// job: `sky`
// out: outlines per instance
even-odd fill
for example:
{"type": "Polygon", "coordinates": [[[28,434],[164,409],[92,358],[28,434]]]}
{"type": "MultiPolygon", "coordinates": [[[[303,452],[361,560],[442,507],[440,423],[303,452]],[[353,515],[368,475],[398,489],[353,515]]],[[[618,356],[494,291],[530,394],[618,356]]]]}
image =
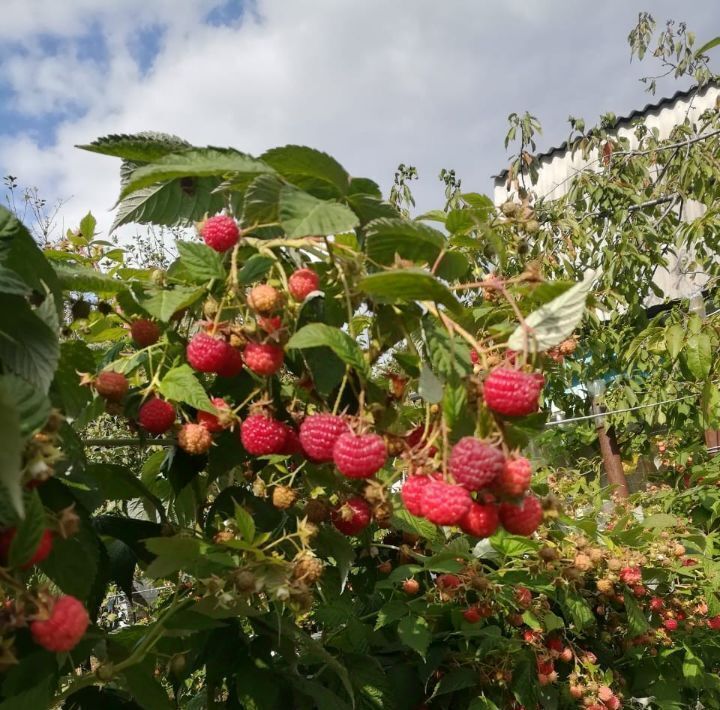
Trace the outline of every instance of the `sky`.
{"type": "MultiPolygon", "coordinates": [[[[720,34],[720,3],[714,0],[679,3],[669,0],[628,0],[605,3],[590,0],[179,0],[3,0],[0,28],[0,177],[13,174],[21,186],[35,187],[50,204],[63,199],[59,226],[72,228],[89,209],[97,216],[101,230],[108,230],[119,187],[119,161],[74,148],[103,135],[149,130],[176,134],[197,145],[231,146],[252,154],[290,143],[308,145],[330,153],[353,175],[374,178],[387,194],[399,162],[416,166],[421,179],[413,186],[419,211],[443,206],[440,169],[455,169],[465,191],[492,192],[491,175],[506,167],[509,153],[503,145],[508,113],[530,111],[543,123],[538,149],[558,144],[568,136],[568,115],[583,117],[591,125],[606,110],[622,115],[653,100],[638,79],[659,69],[653,62],[631,62],[626,37],[641,10],[650,10],[660,26],[669,18],[686,21],[702,43],[720,34]]],[[[688,85],[670,80],[659,83],[657,98],[688,85]]]]}

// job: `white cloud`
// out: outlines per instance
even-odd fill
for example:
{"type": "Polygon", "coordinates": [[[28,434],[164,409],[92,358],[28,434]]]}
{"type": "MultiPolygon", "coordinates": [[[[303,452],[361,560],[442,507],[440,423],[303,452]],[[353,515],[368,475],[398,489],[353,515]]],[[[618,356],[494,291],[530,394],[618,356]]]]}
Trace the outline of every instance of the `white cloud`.
{"type": "MultiPolygon", "coordinates": [[[[630,2],[610,24],[602,9],[588,0],[570,8],[560,1],[492,3],[426,0],[365,0],[361,3],[330,0],[263,0],[237,24],[223,28],[202,23],[214,0],[126,0],[122,3],[97,0],[12,0],[4,6],[0,37],[21,39],[29,50],[15,52],[4,64],[5,79],[14,87],[16,107],[32,113],[70,107],[49,150],[23,135],[0,136],[0,169],[39,187],[47,197],[73,197],[64,210],[67,226],[91,208],[106,228],[111,221],[110,209],[118,192],[118,161],[80,151],[72,146],[109,133],[151,130],[175,133],[197,144],[231,145],[254,154],[286,142],[312,145],[335,155],[351,173],[375,178],[386,188],[399,161],[417,165],[423,178],[417,191],[420,208],[437,207],[443,196],[435,177],[442,167],[455,168],[467,189],[490,192],[489,175],[504,164],[504,121],[509,111],[531,109],[552,120],[550,138],[563,137],[559,124],[570,112],[590,119],[603,110],[624,111],[646,99],[627,68],[624,38],[639,9],[630,2]],[[45,31],[76,40],[93,28],[101,33],[108,48],[107,62],[79,53],[76,41],[49,56],[38,36],[45,31]],[[141,22],[145,28],[159,22],[167,30],[151,70],[143,75],[129,51],[141,22]],[[582,19],[594,32],[572,28],[582,19]],[[609,65],[618,72],[609,80],[609,65]]],[[[693,10],[699,15],[718,15],[710,1],[693,10]]]]}

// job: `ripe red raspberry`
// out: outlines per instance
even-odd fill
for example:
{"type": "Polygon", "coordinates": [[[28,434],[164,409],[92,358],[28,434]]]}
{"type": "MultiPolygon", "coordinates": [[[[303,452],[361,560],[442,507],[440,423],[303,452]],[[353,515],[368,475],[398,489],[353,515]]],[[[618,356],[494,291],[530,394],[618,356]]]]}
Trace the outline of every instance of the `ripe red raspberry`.
{"type": "Polygon", "coordinates": [[[126,377],[121,373],[110,371],[102,371],[95,380],[94,386],[98,394],[109,401],[118,402],[122,400],[127,393],[129,387],[129,383],[126,377]]]}
{"type": "Polygon", "coordinates": [[[205,453],[209,450],[212,443],[212,437],[207,428],[200,424],[188,423],[182,426],[178,435],[178,443],[179,447],[188,453],[194,455],[200,455],[205,453]]]}
{"type": "Polygon", "coordinates": [[[257,325],[267,333],[274,333],[282,328],[282,320],[281,316],[272,316],[268,317],[257,317],[257,325]]]}
{"type": "Polygon", "coordinates": [[[492,536],[496,531],[499,525],[499,514],[497,506],[494,503],[484,504],[473,502],[467,512],[460,520],[458,524],[464,533],[480,538],[484,538],[492,536]]]}
{"type": "Polygon", "coordinates": [[[242,355],[240,351],[228,344],[225,354],[223,362],[217,370],[217,374],[222,377],[233,377],[237,375],[243,370],[244,366],[242,355]]]}
{"type": "Polygon", "coordinates": [[[519,504],[514,504],[505,502],[500,505],[499,513],[501,522],[504,528],[512,534],[530,536],[539,526],[543,516],[542,507],[540,502],[534,495],[526,495],[519,504]]]}
{"type": "Polygon", "coordinates": [[[250,454],[257,456],[281,453],[286,441],[286,429],[283,423],[263,414],[253,414],[243,421],[240,428],[240,438],[244,447],[250,454]]]}
{"type": "Polygon", "coordinates": [[[421,517],[423,508],[422,503],[426,485],[430,482],[431,478],[425,475],[414,475],[408,477],[402,486],[400,494],[403,502],[408,511],[413,515],[421,517]]]}
{"type": "Polygon", "coordinates": [[[508,367],[498,367],[489,374],[484,383],[483,391],[485,404],[492,410],[503,415],[514,416],[523,416],[536,412],[539,407],[539,396],[544,384],[544,377],[539,373],[528,374],[508,367]]]}
{"type": "Polygon", "coordinates": [[[301,455],[304,453],[297,430],[293,427],[287,424],[284,424],[286,435],[285,441],[282,449],[280,453],[287,455],[301,455]]]}
{"type": "Polygon", "coordinates": [[[658,613],[664,609],[664,601],[659,597],[653,597],[650,599],[649,606],[653,612],[658,613]]]}
{"type": "Polygon", "coordinates": [[[342,505],[335,509],[332,513],[332,521],[335,527],[341,532],[347,535],[356,535],[368,526],[371,519],[371,510],[369,505],[362,497],[356,496],[349,499],[342,505]]]}
{"type": "Polygon", "coordinates": [[[663,626],[668,632],[672,632],[678,630],[678,621],[674,619],[670,618],[663,621],[663,626]]]}
{"type": "Polygon", "coordinates": [[[564,649],[563,643],[561,639],[556,637],[554,637],[547,640],[545,644],[547,649],[558,654],[562,653],[564,649]]]}
{"type": "MultiPolygon", "coordinates": [[[[410,448],[420,450],[424,449],[427,443],[426,439],[424,438],[425,430],[425,426],[421,425],[414,429],[405,436],[405,441],[410,448]]],[[[430,459],[437,453],[438,449],[434,446],[430,446],[425,453],[430,459]]]]}
{"type": "Polygon", "coordinates": [[[375,474],[385,464],[387,457],[387,449],[384,439],[378,434],[355,435],[351,431],[338,436],[333,447],[333,460],[340,473],[349,478],[368,478],[375,474]]]}
{"type": "Polygon", "coordinates": [[[50,617],[45,620],[36,620],[30,623],[30,630],[34,640],[37,644],[52,652],[66,652],[75,647],[84,634],[89,624],[89,617],[85,608],[79,600],[71,596],[61,596],[55,600],[50,611],[50,617]]]}
{"type": "Polygon", "coordinates": [[[449,469],[456,482],[471,491],[478,490],[489,485],[502,473],[505,459],[501,451],[473,437],[468,436],[462,438],[453,446],[449,460],[449,469]]]}
{"type": "Polygon", "coordinates": [[[153,397],[143,404],[140,408],[138,417],[140,425],[147,431],[156,435],[164,433],[169,430],[175,421],[176,415],[174,407],[168,402],[159,398],[153,397]]]}
{"type": "Polygon", "coordinates": [[[470,359],[473,365],[477,365],[479,361],[479,355],[477,351],[475,350],[471,350],[470,353],[470,359]]]}
{"type": "Polygon", "coordinates": [[[189,363],[194,369],[200,372],[215,373],[223,369],[231,355],[232,348],[224,339],[212,336],[204,332],[199,332],[193,336],[186,348],[186,356],[189,363]]]}
{"type": "Polygon", "coordinates": [[[532,475],[532,468],[529,461],[524,456],[506,460],[504,464],[503,470],[496,481],[496,485],[499,492],[509,496],[517,497],[522,495],[529,489],[532,475]]]}
{"type": "Polygon", "coordinates": [[[460,586],[461,582],[460,578],[454,574],[439,574],[435,580],[436,585],[440,590],[446,591],[456,589],[460,586]]]}
{"type": "Polygon", "coordinates": [[[270,376],[277,372],[283,365],[284,357],[283,348],[277,345],[266,343],[251,343],[247,344],[243,352],[243,356],[246,366],[255,373],[262,376],[270,376]]]}
{"type": "Polygon", "coordinates": [[[320,281],[318,276],[315,272],[308,268],[304,268],[295,271],[288,279],[288,287],[291,295],[296,301],[301,302],[305,300],[310,293],[318,290],[320,281]]]}
{"type": "Polygon", "coordinates": [[[205,243],[214,250],[220,252],[224,252],[232,248],[238,241],[240,237],[240,233],[237,225],[234,219],[226,215],[216,215],[205,220],[200,227],[200,233],[205,243]]]}
{"type": "Polygon", "coordinates": [[[431,480],[425,487],[422,502],[422,515],[430,521],[438,525],[454,525],[465,515],[471,506],[472,500],[468,491],[463,487],[447,483],[441,480],[431,480]]]}
{"type": "Polygon", "coordinates": [[[716,615],[718,616],[711,617],[707,622],[709,628],[715,630],[719,630],[720,628],[720,615],[716,615]]]}
{"type": "MultiPolygon", "coordinates": [[[[40,563],[48,557],[53,547],[53,534],[49,529],[45,529],[32,556],[25,562],[19,566],[23,569],[28,569],[34,565],[40,563]]],[[[17,528],[11,528],[0,533],[0,560],[5,564],[7,564],[11,544],[17,532],[17,528]]]]}
{"type": "Polygon", "coordinates": [[[420,585],[418,581],[412,578],[410,578],[403,581],[402,585],[403,591],[410,595],[416,595],[420,589],[420,585]]]}
{"type": "Polygon", "coordinates": [[[131,338],[136,345],[142,348],[147,347],[156,343],[160,336],[160,329],[156,323],[147,319],[139,319],[133,321],[130,326],[131,338]]]}
{"type": "Polygon", "coordinates": [[[300,441],[304,450],[309,458],[317,463],[333,461],[333,445],[339,436],[349,431],[347,423],[339,416],[328,414],[317,414],[306,417],[301,423],[299,433],[300,441]]]}
{"type": "MultiPolygon", "coordinates": [[[[208,432],[213,433],[219,432],[226,428],[226,426],[217,415],[207,412],[199,410],[197,413],[197,423],[200,424],[206,428],[208,432]]],[[[221,398],[216,397],[211,399],[213,406],[218,410],[229,410],[229,405],[221,398]]]]}
{"type": "Polygon", "coordinates": [[[642,573],[639,568],[630,566],[632,567],[625,567],[620,571],[619,576],[620,580],[629,586],[633,586],[642,582],[642,573]]]}
{"type": "Polygon", "coordinates": [[[472,606],[463,611],[463,616],[465,620],[469,623],[476,623],[480,621],[482,617],[478,610],[476,606],[472,606]]]}
{"type": "Polygon", "coordinates": [[[278,309],[282,303],[282,297],[279,291],[272,286],[267,284],[258,284],[251,289],[248,294],[247,299],[248,306],[254,311],[260,314],[267,315],[278,309]]]}

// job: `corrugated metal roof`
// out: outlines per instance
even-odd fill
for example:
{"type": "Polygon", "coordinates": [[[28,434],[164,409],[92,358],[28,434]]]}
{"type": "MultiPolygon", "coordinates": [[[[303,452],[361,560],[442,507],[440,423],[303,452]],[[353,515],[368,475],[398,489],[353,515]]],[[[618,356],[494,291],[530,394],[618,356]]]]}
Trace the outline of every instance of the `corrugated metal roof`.
{"type": "MultiPolygon", "coordinates": [[[[648,103],[641,109],[637,109],[625,116],[617,117],[610,130],[615,129],[628,125],[637,118],[641,117],[652,111],[660,109],[673,104],[678,101],[688,97],[698,90],[698,88],[704,89],[708,87],[720,85],[720,80],[712,80],[701,87],[694,85],[685,90],[678,90],[671,96],[663,98],[655,103],[648,103]]],[[[546,151],[535,155],[538,161],[569,150],[570,142],[566,140],[558,146],[552,147],[546,151]]],[[[504,180],[509,172],[507,168],[496,175],[490,176],[495,180],[504,180]]]]}

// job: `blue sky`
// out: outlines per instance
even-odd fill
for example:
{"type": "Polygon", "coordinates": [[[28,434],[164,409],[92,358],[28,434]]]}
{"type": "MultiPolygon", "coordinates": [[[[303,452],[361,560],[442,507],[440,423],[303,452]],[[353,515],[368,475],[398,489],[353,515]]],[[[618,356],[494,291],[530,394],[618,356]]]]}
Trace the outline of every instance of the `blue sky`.
{"type": "MultiPolygon", "coordinates": [[[[69,227],[90,208],[105,228],[112,221],[111,208],[118,191],[117,162],[76,150],[73,145],[110,133],[151,130],[175,133],[197,144],[226,144],[253,153],[290,142],[312,145],[336,156],[352,174],[374,177],[387,190],[398,162],[417,165],[421,178],[415,189],[420,209],[438,206],[443,196],[437,176],[441,168],[454,168],[468,190],[490,192],[490,175],[506,165],[507,154],[502,145],[508,113],[531,110],[544,124],[540,148],[562,141],[568,133],[566,118],[571,114],[593,122],[603,112],[625,113],[650,101],[637,78],[658,68],[630,62],[626,38],[640,10],[650,8],[659,24],[671,17],[689,22],[701,42],[720,34],[720,5],[714,0],[680,4],[669,0],[632,0],[610,5],[588,0],[447,0],[254,0],[4,0],[0,40],[0,175],[16,174],[21,185],[36,186],[48,201],[63,199],[62,226],[69,227]]],[[[660,85],[659,96],[680,87],[667,81],[660,85]]]]}

